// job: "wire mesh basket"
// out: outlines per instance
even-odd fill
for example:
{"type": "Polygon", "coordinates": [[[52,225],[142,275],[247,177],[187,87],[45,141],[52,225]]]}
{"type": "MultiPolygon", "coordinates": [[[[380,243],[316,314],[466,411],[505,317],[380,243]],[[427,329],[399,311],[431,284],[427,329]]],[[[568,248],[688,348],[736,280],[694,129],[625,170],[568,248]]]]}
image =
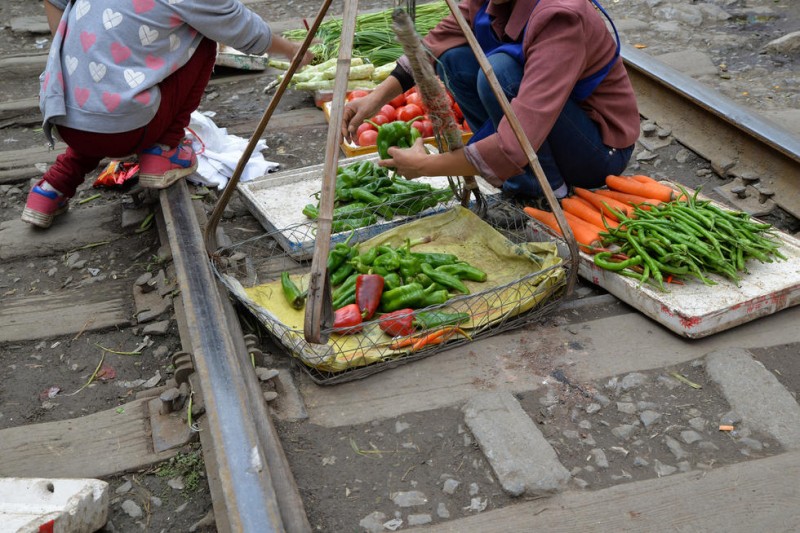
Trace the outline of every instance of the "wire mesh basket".
{"type": "MultiPolygon", "coordinates": [[[[390,196],[388,201],[358,207],[369,224],[356,227],[336,226],[330,242],[353,249],[344,264],[349,270],[346,276],[337,270],[328,272],[334,294],[358,274],[369,272],[397,274],[403,287],[417,284],[428,294],[439,293],[436,299],[410,297],[403,305],[413,310],[400,315],[413,329],[395,336],[387,326],[388,313],[401,303],[383,300],[374,317],[351,329],[327,329],[327,344],[311,344],[304,339],[304,310],[292,305],[283,292],[283,272],[300,291],[308,286],[316,222],[304,215],[297,216],[299,203],[293,207],[296,222],[283,226],[277,220],[281,216],[249,206],[267,230],[264,234],[219,249],[212,264],[218,277],[230,291],[301,365],[316,384],[334,384],[353,380],[536,321],[558,305],[571,270],[578,267],[569,257],[563,258],[554,242],[537,242],[522,209],[494,194],[488,198],[488,215],[483,219],[454,201],[459,191],[447,195],[433,183],[428,194],[390,196]],[[390,260],[380,263],[381,269],[360,263],[371,250],[393,251],[399,256],[417,254],[419,261],[445,256],[487,274],[482,282],[479,277],[461,278],[462,291],[439,284],[444,278],[427,285],[419,272],[385,269],[394,266],[390,260]],[[438,322],[430,317],[444,318],[438,322]]],[[[320,179],[320,166],[297,171],[276,180],[301,191],[303,178],[320,179]]],[[[246,203],[253,203],[253,185],[242,184],[246,203]]],[[[384,295],[390,290],[387,274],[384,295]]],[[[347,204],[337,198],[337,208],[347,204]]],[[[289,203],[289,196],[282,196],[283,204],[289,203]]],[[[353,300],[339,296],[339,303],[353,300]]],[[[352,166],[365,160],[357,158],[352,166]]],[[[308,198],[299,194],[301,203],[308,198]]]]}

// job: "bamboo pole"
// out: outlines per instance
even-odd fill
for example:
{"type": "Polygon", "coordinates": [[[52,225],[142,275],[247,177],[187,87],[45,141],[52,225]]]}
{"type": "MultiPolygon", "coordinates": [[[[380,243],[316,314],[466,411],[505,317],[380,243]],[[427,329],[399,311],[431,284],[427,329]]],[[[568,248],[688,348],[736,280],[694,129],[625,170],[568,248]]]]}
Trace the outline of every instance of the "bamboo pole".
{"type": "Polygon", "coordinates": [[[329,254],[336,179],[338,167],[339,147],[342,141],[341,125],[347,89],[358,8],[358,0],[345,0],[344,5],[340,47],[330,113],[330,119],[326,144],[327,148],[326,153],[314,251],[309,281],[308,295],[305,312],[304,335],[307,342],[319,344],[327,342],[328,332],[333,324],[333,314],[330,285],[327,273],[327,259],[329,254]]]}

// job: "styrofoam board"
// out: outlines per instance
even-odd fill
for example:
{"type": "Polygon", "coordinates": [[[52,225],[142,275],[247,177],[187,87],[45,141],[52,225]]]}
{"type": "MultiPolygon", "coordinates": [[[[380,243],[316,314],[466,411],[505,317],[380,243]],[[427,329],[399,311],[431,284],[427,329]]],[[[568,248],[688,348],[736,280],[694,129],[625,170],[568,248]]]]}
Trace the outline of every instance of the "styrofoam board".
{"type": "MultiPolygon", "coordinates": [[[[783,244],[779,251],[788,258],[784,261],[776,258],[772,263],[761,263],[755,260],[748,261],[747,266],[749,273],[743,275],[739,286],[727,279],[716,275],[708,275],[718,284],[710,286],[694,279],[689,279],[683,284],[665,284],[669,292],[663,292],[639,281],[595,266],[592,256],[581,251],[578,272],[581,277],[603,288],[618,298],[669,329],[687,338],[702,338],[734,327],[792,306],[800,304],[800,241],[784,233],[775,231],[783,244]]],[[[561,256],[570,255],[564,240],[555,236],[549,229],[532,220],[529,224],[533,240],[558,241],[561,256]]]]}

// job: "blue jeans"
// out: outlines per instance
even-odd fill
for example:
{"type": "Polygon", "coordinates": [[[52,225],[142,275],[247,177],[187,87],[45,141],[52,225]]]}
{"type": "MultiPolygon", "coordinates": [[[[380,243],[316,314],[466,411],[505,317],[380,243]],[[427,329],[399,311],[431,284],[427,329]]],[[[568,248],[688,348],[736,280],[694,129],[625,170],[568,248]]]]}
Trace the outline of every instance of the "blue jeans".
{"type": "MultiPolygon", "coordinates": [[[[605,177],[610,174],[621,174],[627,165],[633,150],[633,146],[623,149],[614,149],[603,144],[598,127],[575,100],[569,99],[543,144],[536,152],[539,161],[553,191],[565,184],[586,188],[597,188],[603,186],[605,177]]],[[[487,120],[491,120],[496,128],[503,116],[502,109],[493,92],[470,47],[466,45],[450,49],[440,56],[436,69],[439,76],[444,82],[459,105],[471,130],[476,132],[487,120]]],[[[498,53],[487,57],[506,96],[510,100],[517,97],[524,69],[515,59],[505,53],[498,53]]],[[[540,186],[528,164],[525,172],[507,179],[502,188],[506,193],[526,197],[537,197],[543,195],[540,186]]]]}

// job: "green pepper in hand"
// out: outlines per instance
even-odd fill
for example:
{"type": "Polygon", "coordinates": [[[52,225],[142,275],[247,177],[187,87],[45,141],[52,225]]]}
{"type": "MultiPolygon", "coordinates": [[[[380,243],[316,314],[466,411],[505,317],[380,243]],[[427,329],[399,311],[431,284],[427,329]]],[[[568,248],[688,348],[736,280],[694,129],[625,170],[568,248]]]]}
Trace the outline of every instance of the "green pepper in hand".
{"type": "Polygon", "coordinates": [[[377,127],[378,133],[376,144],[379,155],[381,159],[389,159],[388,149],[393,146],[397,146],[403,148],[408,148],[412,146],[416,139],[420,137],[420,131],[412,127],[413,122],[421,117],[416,117],[408,122],[396,121],[378,126],[370,121],[366,121],[377,127]]]}

